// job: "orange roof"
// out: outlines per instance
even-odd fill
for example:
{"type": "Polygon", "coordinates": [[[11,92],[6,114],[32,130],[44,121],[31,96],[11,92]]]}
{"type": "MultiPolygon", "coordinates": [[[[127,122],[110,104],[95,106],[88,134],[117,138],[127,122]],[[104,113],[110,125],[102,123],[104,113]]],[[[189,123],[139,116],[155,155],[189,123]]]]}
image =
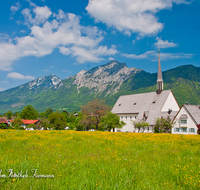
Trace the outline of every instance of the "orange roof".
{"type": "Polygon", "coordinates": [[[4,117],[0,117],[0,123],[4,123],[8,124],[8,120],[4,117]]]}
{"type": "MultiPolygon", "coordinates": [[[[22,119],[22,122],[26,125],[30,124],[34,124],[40,120],[32,120],[22,119]]],[[[8,121],[13,122],[15,120],[10,120],[8,121]]]]}

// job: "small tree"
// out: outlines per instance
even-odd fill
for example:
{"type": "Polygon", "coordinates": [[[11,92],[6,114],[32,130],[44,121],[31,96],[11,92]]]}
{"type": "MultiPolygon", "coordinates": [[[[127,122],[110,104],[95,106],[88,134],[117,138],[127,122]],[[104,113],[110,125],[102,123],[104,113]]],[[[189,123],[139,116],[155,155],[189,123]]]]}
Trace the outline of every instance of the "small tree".
{"type": "Polygon", "coordinates": [[[45,110],[45,117],[48,118],[48,117],[52,112],[53,114],[53,108],[52,110],[49,106],[49,108],[45,110]]]}
{"type": "Polygon", "coordinates": [[[143,130],[142,132],[144,132],[146,126],[147,128],[149,125],[149,123],[142,121],[140,122],[134,122],[135,126],[135,128],[138,128],[138,133],[140,130],[141,127],[143,130]]]}
{"type": "Polygon", "coordinates": [[[67,123],[64,116],[63,115],[58,112],[60,111],[56,111],[56,112],[51,113],[48,118],[49,121],[52,127],[56,130],[61,130],[65,129],[65,128],[67,125],[67,123]]]}
{"type": "Polygon", "coordinates": [[[12,111],[9,110],[9,111],[3,114],[6,118],[7,116],[7,119],[11,119],[11,118],[13,115],[12,111]]]}
{"type": "Polygon", "coordinates": [[[24,119],[31,119],[29,120],[37,119],[39,115],[38,111],[32,106],[30,105],[26,105],[28,106],[25,106],[20,114],[20,117],[24,119]]]}
{"type": "Polygon", "coordinates": [[[109,113],[102,117],[101,120],[101,125],[106,126],[103,128],[107,128],[108,131],[111,131],[112,128],[114,133],[115,128],[122,128],[125,124],[126,126],[126,123],[122,121],[120,121],[120,117],[117,115],[111,112],[109,112],[109,113]]]}
{"type": "Polygon", "coordinates": [[[170,119],[171,118],[164,119],[166,118],[157,118],[156,123],[154,127],[154,133],[164,133],[162,132],[167,133],[171,133],[171,128],[172,128],[174,124],[170,119]]]}
{"type": "Polygon", "coordinates": [[[23,122],[21,118],[20,117],[16,117],[12,123],[12,127],[13,125],[17,130],[23,123],[23,122]]]}
{"type": "Polygon", "coordinates": [[[8,128],[7,124],[3,123],[0,123],[0,129],[7,129],[8,128]]]}
{"type": "Polygon", "coordinates": [[[48,119],[46,119],[42,118],[41,120],[40,118],[40,126],[43,127],[43,130],[46,130],[51,127],[50,126],[48,119]]]}
{"type": "Polygon", "coordinates": [[[93,100],[92,101],[87,103],[86,105],[82,106],[81,107],[82,112],[85,116],[84,120],[81,121],[89,126],[95,125],[95,130],[98,130],[100,123],[101,118],[108,112],[110,108],[106,105],[104,100],[98,100],[97,98],[93,100]]]}
{"type": "Polygon", "coordinates": [[[37,127],[37,125],[35,124],[30,124],[26,126],[26,129],[31,129],[32,127],[35,131],[37,127]]]}

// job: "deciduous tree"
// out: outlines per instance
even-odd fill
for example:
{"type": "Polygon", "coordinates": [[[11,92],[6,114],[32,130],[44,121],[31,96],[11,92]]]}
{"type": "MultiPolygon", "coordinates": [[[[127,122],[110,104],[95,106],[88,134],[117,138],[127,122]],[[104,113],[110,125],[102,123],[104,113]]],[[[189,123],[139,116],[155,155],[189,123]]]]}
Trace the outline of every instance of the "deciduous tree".
{"type": "Polygon", "coordinates": [[[106,115],[102,117],[101,121],[101,125],[105,126],[105,127],[109,132],[110,130],[111,132],[112,128],[114,133],[115,128],[122,128],[126,123],[122,121],[120,121],[120,117],[117,115],[111,112],[107,112],[109,113],[107,114],[106,115]]]}
{"type": "Polygon", "coordinates": [[[19,117],[15,117],[14,121],[12,122],[12,126],[16,128],[16,129],[20,128],[20,127],[23,123],[22,119],[19,117]]]}
{"type": "Polygon", "coordinates": [[[149,125],[150,124],[144,121],[140,121],[142,122],[134,122],[135,128],[138,128],[138,133],[140,130],[140,128],[142,128],[142,132],[144,132],[146,126],[147,128],[149,125]]]}
{"type": "Polygon", "coordinates": [[[61,130],[65,129],[65,128],[67,125],[67,123],[65,119],[64,115],[60,114],[59,111],[57,111],[55,112],[50,114],[48,118],[49,121],[51,125],[51,127],[55,129],[56,130],[61,130]]]}
{"type": "Polygon", "coordinates": [[[11,118],[13,115],[12,111],[9,110],[8,112],[4,113],[4,116],[8,118],[6,119],[11,119],[11,118]]]}
{"type": "Polygon", "coordinates": [[[84,119],[81,121],[90,128],[93,124],[95,126],[95,130],[98,130],[101,118],[106,115],[110,108],[106,105],[104,100],[100,100],[96,98],[97,99],[95,99],[83,106],[81,106],[82,113],[85,115],[84,119]]]}
{"type": "Polygon", "coordinates": [[[156,123],[154,127],[154,133],[163,133],[161,132],[167,133],[171,133],[171,128],[172,128],[174,124],[170,119],[171,118],[164,119],[166,118],[157,118],[156,123]]]}

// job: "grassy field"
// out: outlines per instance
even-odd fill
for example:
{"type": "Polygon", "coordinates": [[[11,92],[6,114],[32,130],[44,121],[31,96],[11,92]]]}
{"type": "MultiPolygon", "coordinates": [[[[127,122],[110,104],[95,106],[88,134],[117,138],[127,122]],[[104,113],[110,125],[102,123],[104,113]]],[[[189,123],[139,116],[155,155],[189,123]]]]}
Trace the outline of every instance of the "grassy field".
{"type": "Polygon", "coordinates": [[[152,134],[119,133],[99,132],[86,132],[64,131],[26,131],[0,130],[0,189],[34,189],[51,189],[55,190],[80,189],[152,189],[168,189],[179,190],[200,189],[200,136],[190,135],[152,134]],[[33,177],[35,172],[33,169],[37,169],[35,177],[33,177]],[[13,169],[12,173],[7,169],[13,169]],[[14,173],[19,176],[14,177],[14,173]]]}

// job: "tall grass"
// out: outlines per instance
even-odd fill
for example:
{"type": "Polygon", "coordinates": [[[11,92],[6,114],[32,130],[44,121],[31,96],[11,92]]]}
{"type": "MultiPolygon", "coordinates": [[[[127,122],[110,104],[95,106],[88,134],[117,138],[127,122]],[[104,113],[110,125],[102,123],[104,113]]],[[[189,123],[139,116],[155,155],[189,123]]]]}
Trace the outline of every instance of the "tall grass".
{"type": "Polygon", "coordinates": [[[0,165],[1,175],[9,175],[8,169],[13,169],[13,172],[17,174],[22,171],[23,176],[27,170],[28,177],[22,178],[16,178],[12,177],[6,178],[0,178],[0,189],[51,189],[55,190],[78,189],[156,189],[171,189],[176,190],[200,189],[200,180],[199,176],[200,172],[200,136],[190,135],[150,134],[118,133],[100,132],[51,131],[24,131],[0,130],[0,165]],[[37,169],[37,175],[53,175],[55,178],[40,178],[32,177],[34,172],[32,169],[37,169]]]}

